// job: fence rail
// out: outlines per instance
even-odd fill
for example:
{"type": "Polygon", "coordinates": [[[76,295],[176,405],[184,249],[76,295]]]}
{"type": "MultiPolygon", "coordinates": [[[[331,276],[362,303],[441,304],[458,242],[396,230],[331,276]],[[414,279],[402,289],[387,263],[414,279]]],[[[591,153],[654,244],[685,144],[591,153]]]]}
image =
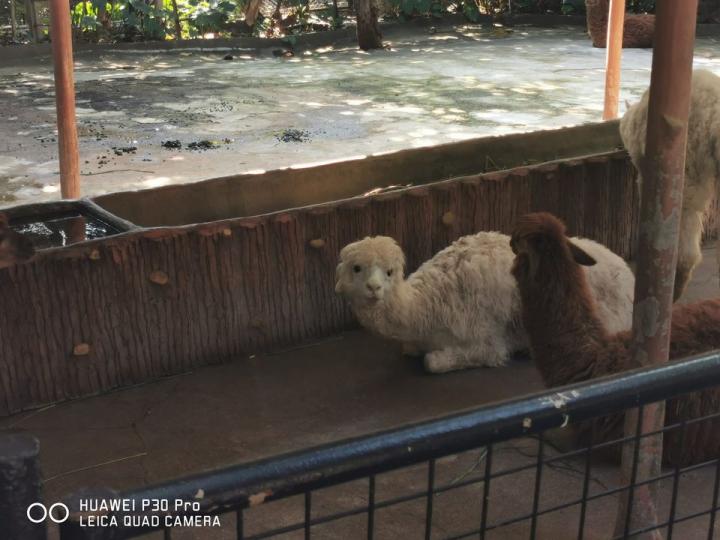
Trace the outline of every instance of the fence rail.
{"type": "MultiPolygon", "coordinates": [[[[588,487],[591,468],[591,456],[606,446],[634,442],[653,434],[640,434],[555,455],[547,453],[546,431],[579,421],[611,414],[720,384],[720,351],[657,368],[647,368],[495,404],[376,434],[184,478],[158,485],[122,493],[81,493],[66,501],[71,510],[71,519],[61,526],[61,539],[130,538],[146,534],[153,530],[164,529],[166,538],[172,538],[172,530],[163,519],[157,526],[124,526],[121,518],[117,527],[101,531],[80,526],[80,516],[87,518],[88,512],[80,512],[79,501],[92,497],[128,500],[136,509],[114,515],[139,517],[151,515],[152,510],[141,511],[142,501],[163,500],[194,502],[195,508],[160,513],[164,516],[181,516],[189,514],[217,515],[234,513],[236,538],[267,538],[295,531],[304,531],[306,539],[310,537],[314,527],[352,517],[366,515],[367,538],[373,538],[377,524],[376,511],[411,501],[425,500],[425,537],[430,539],[433,526],[434,499],[439,495],[471,485],[482,485],[483,497],[481,517],[475,528],[449,538],[485,537],[488,532],[527,521],[531,538],[535,538],[540,517],[575,506],[580,510],[577,538],[583,538],[588,503],[640,485],[634,478],[631,484],[591,493],[588,487]],[[490,522],[487,510],[493,502],[488,496],[493,480],[515,478],[522,471],[534,471],[535,478],[529,488],[533,501],[532,510],[490,522]],[[584,460],[583,494],[578,498],[558,504],[543,504],[542,483],[544,468],[571,458],[584,460]],[[304,520],[249,535],[245,529],[247,508],[298,495],[303,497],[304,520]],[[317,490],[367,478],[367,504],[313,518],[313,495],[317,490]],[[376,478],[383,473],[418,464],[427,464],[425,489],[381,500],[376,497],[376,478]],[[458,482],[440,483],[437,479],[438,459],[478,448],[483,472],[458,482]],[[537,451],[530,463],[497,470],[492,456],[500,442],[530,436],[537,441],[537,451]]],[[[710,532],[714,528],[718,502],[720,459],[707,462],[674,469],[644,483],[671,479],[673,507],[668,518],[657,526],[671,530],[675,525],[708,515],[710,532]],[[713,468],[715,480],[710,508],[697,508],[690,514],[680,515],[676,511],[679,480],[682,475],[705,468],[713,468]]],[[[666,427],[661,431],[684,430],[690,424],[720,417],[719,413],[666,427]]],[[[627,530],[618,538],[628,538],[640,532],[627,530]]]]}

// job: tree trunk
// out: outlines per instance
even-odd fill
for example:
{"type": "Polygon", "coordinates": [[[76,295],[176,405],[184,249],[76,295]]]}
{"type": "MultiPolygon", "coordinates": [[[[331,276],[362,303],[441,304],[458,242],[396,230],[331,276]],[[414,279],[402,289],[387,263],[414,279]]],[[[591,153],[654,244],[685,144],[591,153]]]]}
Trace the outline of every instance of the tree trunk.
{"type": "Polygon", "coordinates": [[[251,28],[253,27],[257,19],[262,0],[250,0],[247,6],[245,13],[245,23],[251,28]]]}
{"type": "MultiPolygon", "coordinates": [[[[162,11],[164,7],[164,3],[163,0],[154,0],[154,7],[156,11],[155,15],[160,19],[160,24],[162,28],[162,36],[165,36],[167,32],[167,20],[163,17],[161,17],[162,11]]],[[[157,35],[153,37],[158,37],[157,35]]]]}
{"type": "Polygon", "coordinates": [[[35,8],[34,0],[25,0],[25,21],[29,29],[31,38],[34,42],[38,42],[39,38],[37,24],[37,18],[35,8]]]}
{"type": "Polygon", "coordinates": [[[177,4],[177,0],[171,0],[173,10],[175,29],[176,36],[177,40],[182,40],[182,29],[179,14],[179,10],[177,4]]]}
{"type": "Polygon", "coordinates": [[[10,0],[10,7],[11,29],[11,42],[15,42],[17,34],[16,12],[15,9],[15,0],[10,0]]]}
{"type": "Polygon", "coordinates": [[[362,50],[367,50],[381,48],[383,47],[382,39],[377,16],[377,9],[372,0],[356,0],[354,3],[356,13],[358,45],[362,50]]]}

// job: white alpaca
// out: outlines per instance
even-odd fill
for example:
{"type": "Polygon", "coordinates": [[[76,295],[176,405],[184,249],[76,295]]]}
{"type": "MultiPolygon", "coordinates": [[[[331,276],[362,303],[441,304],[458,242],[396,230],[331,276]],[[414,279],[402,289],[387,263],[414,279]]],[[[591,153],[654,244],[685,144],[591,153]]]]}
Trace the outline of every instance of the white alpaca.
{"type": "MultiPolygon", "coordinates": [[[[679,248],[674,296],[679,298],[690,280],[693,270],[702,259],[701,242],[703,219],[707,213],[720,176],[720,78],[707,70],[696,70],[693,74],[685,169],[685,183],[681,218],[679,248]]],[[[639,102],[628,108],[620,123],[621,138],[638,172],[638,183],[642,181],[640,173],[645,154],[647,115],[649,91],[646,91],[639,102]]]]}
{"type": "MultiPolygon", "coordinates": [[[[365,238],[342,248],[336,272],[336,291],[348,300],[352,311],[364,327],[380,335],[400,341],[407,352],[425,353],[425,368],[436,373],[471,367],[504,365],[514,352],[527,350],[528,340],[520,320],[520,299],[516,284],[510,272],[514,256],[507,236],[496,232],[483,232],[461,238],[426,262],[408,278],[404,279],[405,256],[402,250],[392,238],[382,236],[365,238]]],[[[601,319],[612,333],[630,328],[632,320],[632,305],[634,290],[634,276],[624,261],[602,245],[587,239],[574,240],[599,262],[586,271],[598,305],[601,319]]]]}

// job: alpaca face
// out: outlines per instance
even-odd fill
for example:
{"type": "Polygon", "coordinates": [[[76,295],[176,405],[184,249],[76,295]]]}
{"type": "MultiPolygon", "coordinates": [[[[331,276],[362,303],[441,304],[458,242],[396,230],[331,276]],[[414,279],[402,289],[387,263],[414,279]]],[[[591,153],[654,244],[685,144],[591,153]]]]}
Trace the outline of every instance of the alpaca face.
{"type": "Polygon", "coordinates": [[[365,239],[348,245],[341,251],[339,264],[336,270],[336,292],[342,295],[355,305],[364,306],[372,306],[383,301],[398,282],[402,281],[405,259],[401,249],[394,240],[388,237],[365,238],[365,239]]]}
{"type": "Polygon", "coordinates": [[[512,249],[516,256],[511,272],[518,282],[522,283],[535,279],[541,267],[568,259],[582,266],[592,266],[596,264],[595,259],[567,238],[564,224],[556,217],[547,213],[537,213],[524,216],[520,219],[512,235],[510,243],[512,249]]]}
{"type": "Polygon", "coordinates": [[[343,289],[343,294],[355,303],[364,303],[369,305],[377,303],[383,300],[392,288],[395,280],[393,278],[394,273],[394,268],[376,264],[365,265],[359,264],[353,264],[349,271],[350,277],[349,282],[343,289]]]}
{"type": "Polygon", "coordinates": [[[0,214],[0,268],[5,268],[29,259],[34,255],[35,251],[33,245],[28,239],[12,230],[9,226],[6,216],[0,214]]]}

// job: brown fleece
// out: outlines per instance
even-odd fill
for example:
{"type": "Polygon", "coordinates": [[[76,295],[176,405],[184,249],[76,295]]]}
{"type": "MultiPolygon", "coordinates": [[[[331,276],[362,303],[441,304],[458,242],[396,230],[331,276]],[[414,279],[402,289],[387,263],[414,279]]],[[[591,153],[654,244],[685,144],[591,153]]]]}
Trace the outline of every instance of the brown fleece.
{"type": "MultiPolygon", "coordinates": [[[[623,48],[652,48],[655,22],[655,16],[648,14],[626,14],[624,23],[623,40],[623,48]]],[[[594,47],[606,48],[607,31],[609,8],[609,0],[586,0],[586,12],[588,32],[591,38],[594,47]]]]}
{"type": "MultiPolygon", "coordinates": [[[[529,337],[531,354],[547,386],[554,387],[583,381],[640,367],[632,356],[630,331],[609,335],[598,318],[595,303],[579,264],[591,264],[592,260],[567,239],[563,223],[549,213],[534,213],[521,218],[513,233],[511,243],[516,256],[512,271],[518,284],[522,303],[522,319],[529,337]]],[[[674,305],[671,332],[671,358],[676,359],[720,348],[720,298],[687,305],[674,305]]],[[[680,430],[667,432],[664,439],[664,461],[669,464],[689,465],[720,457],[720,420],[708,420],[687,426],[684,443],[680,439],[680,430]]],[[[720,411],[720,389],[711,389],[671,399],[666,405],[666,425],[720,411]]],[[[598,443],[621,438],[623,434],[623,413],[580,423],[577,427],[582,444],[598,443]]],[[[614,445],[613,457],[619,457],[619,445],[614,445]]]]}

